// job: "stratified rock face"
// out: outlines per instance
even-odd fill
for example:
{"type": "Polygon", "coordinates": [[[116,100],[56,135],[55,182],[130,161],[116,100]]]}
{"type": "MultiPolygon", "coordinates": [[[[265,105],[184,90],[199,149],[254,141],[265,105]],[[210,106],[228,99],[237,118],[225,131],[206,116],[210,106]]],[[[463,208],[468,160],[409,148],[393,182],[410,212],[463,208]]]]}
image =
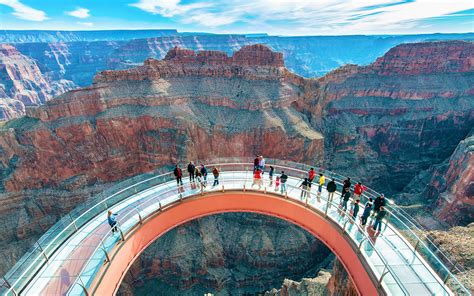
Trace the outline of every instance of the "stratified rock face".
{"type": "Polygon", "coordinates": [[[474,124],[474,66],[473,62],[474,50],[474,43],[455,41],[399,45],[374,63],[365,67],[347,66],[331,73],[318,80],[319,88],[299,106],[310,116],[312,124],[322,130],[325,137],[326,163],[330,168],[350,176],[363,179],[374,187],[386,193],[401,192],[414,176],[434,163],[440,163],[450,156],[460,141],[464,139],[474,124]]]}
{"type": "Polygon", "coordinates": [[[76,86],[83,87],[91,84],[94,77],[98,71],[109,69],[108,62],[110,54],[124,43],[123,41],[97,41],[93,42],[66,42],[36,43],[23,43],[15,44],[15,47],[24,55],[28,56],[36,61],[41,72],[54,80],[59,80],[63,79],[73,81],[76,86]]]}
{"type": "Polygon", "coordinates": [[[73,88],[74,84],[70,81],[63,80],[57,81],[52,81],[47,77],[42,74],[35,61],[19,52],[15,47],[5,44],[0,44],[0,120],[10,119],[23,114],[26,106],[31,106],[40,105],[54,96],[64,92],[73,88]]]}
{"type": "Polygon", "coordinates": [[[323,296],[328,295],[327,285],[331,277],[330,273],[326,271],[319,271],[317,277],[313,278],[303,278],[300,282],[296,281],[285,279],[280,289],[273,289],[269,291],[265,292],[264,296],[301,296],[318,295],[323,296]]]}
{"type": "Polygon", "coordinates": [[[434,167],[431,177],[422,195],[433,202],[431,207],[439,220],[445,221],[452,225],[466,225],[474,221],[474,130],[473,128],[467,138],[460,142],[453,154],[441,165],[434,167]]]}
{"type": "Polygon", "coordinates": [[[327,295],[332,296],[354,296],[358,295],[357,289],[355,287],[347,272],[342,264],[339,260],[335,260],[332,271],[332,275],[327,284],[327,295]]]}
{"type": "Polygon", "coordinates": [[[449,42],[441,42],[412,44],[408,46],[398,46],[388,51],[384,56],[379,58],[370,67],[371,70],[382,75],[410,75],[448,73],[455,73],[472,72],[474,67],[474,46],[466,46],[466,42],[460,42],[453,41],[449,42]]]}
{"type": "MultiPolygon", "coordinates": [[[[228,213],[203,218],[187,223],[172,230],[148,247],[132,266],[124,280],[119,294],[132,295],[202,295],[209,293],[220,295],[238,295],[262,293],[270,287],[280,285],[285,277],[299,280],[307,274],[315,274],[321,264],[331,252],[327,247],[301,228],[275,218],[250,213],[228,213]]],[[[321,290],[325,289],[325,283],[322,283],[321,290]]]]}
{"type": "Polygon", "coordinates": [[[3,183],[6,191],[16,191],[30,188],[60,187],[71,178],[83,177],[84,185],[102,181],[115,181],[181,160],[198,159],[232,156],[250,156],[261,153],[269,157],[315,162],[321,159],[323,154],[323,139],[320,133],[311,128],[305,118],[291,106],[293,102],[299,100],[303,92],[302,79],[283,68],[281,54],[274,53],[264,46],[256,45],[243,48],[232,57],[216,52],[195,52],[175,48],[164,61],[147,60],[143,66],[124,71],[105,71],[98,74],[93,86],[65,94],[40,107],[27,109],[28,117],[9,124],[1,131],[0,144],[2,148],[1,162],[6,170],[3,183]],[[255,58],[258,66],[248,64],[255,58]]]}

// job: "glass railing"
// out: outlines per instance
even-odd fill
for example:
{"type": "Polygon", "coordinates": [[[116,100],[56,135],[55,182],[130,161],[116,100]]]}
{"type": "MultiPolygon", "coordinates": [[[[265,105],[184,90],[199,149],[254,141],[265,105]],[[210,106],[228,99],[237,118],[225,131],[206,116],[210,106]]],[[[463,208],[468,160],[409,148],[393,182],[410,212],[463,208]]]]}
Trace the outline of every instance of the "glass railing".
{"type": "MultiPolygon", "coordinates": [[[[177,197],[174,176],[170,173],[156,175],[150,174],[138,176],[116,185],[79,206],[64,217],[42,236],[38,242],[31,248],[5,276],[0,292],[15,294],[22,291],[48,263],[61,245],[80,229],[110,208],[119,205],[124,201],[135,196],[140,196],[132,203],[132,207],[125,207],[120,214],[119,224],[121,235],[126,236],[129,230],[167,204],[175,202],[177,197]],[[159,195],[146,194],[159,186],[161,191],[159,195]],[[168,189],[163,191],[163,185],[168,189]]],[[[469,291],[460,283],[453,273],[453,268],[446,265],[443,258],[439,258],[430,243],[421,236],[422,232],[406,214],[394,204],[388,203],[389,223],[385,223],[385,230],[404,237],[400,244],[405,244],[407,250],[413,250],[413,259],[420,264],[425,264],[441,278],[442,283],[431,283],[431,290],[442,289],[444,294],[450,293],[443,283],[447,284],[455,294],[470,295],[469,291]]],[[[389,291],[396,290],[402,294],[407,294],[397,273],[387,264],[365,229],[343,213],[343,228],[351,226],[351,237],[360,243],[359,249],[368,248],[371,252],[379,256],[382,263],[372,268],[374,273],[379,272],[377,276],[385,279],[380,282],[389,291]]],[[[95,243],[90,247],[92,256],[88,258],[79,274],[72,275],[74,286],[73,291],[83,291],[89,289],[93,278],[98,271],[96,263],[104,261],[120,238],[109,231],[101,237],[100,243],[95,243]]],[[[238,189],[242,189],[242,183],[250,189],[253,165],[253,159],[228,158],[213,160],[220,169],[222,174],[232,174],[238,172],[248,172],[245,181],[234,176],[225,179],[221,178],[221,185],[229,188],[239,185],[238,189]]],[[[340,187],[345,177],[314,166],[287,161],[267,159],[267,166],[272,165],[275,169],[275,176],[282,170],[292,178],[300,179],[305,177],[310,167],[314,167],[317,173],[323,172],[327,179],[334,178],[340,187]]],[[[310,205],[317,211],[327,214],[329,208],[338,209],[338,202],[327,202],[324,195],[319,198],[310,192],[310,198],[323,200],[310,205]]],[[[190,182],[185,182],[185,191],[177,198],[183,198],[193,195],[190,182]]],[[[369,188],[363,195],[364,198],[379,196],[376,192],[369,188]]],[[[287,191],[298,192],[302,191],[296,186],[290,185],[287,191]]],[[[212,165],[208,165],[210,179],[212,179],[212,165]]],[[[339,216],[336,222],[340,225],[339,216]]],[[[267,180],[265,187],[269,185],[267,180]]]]}

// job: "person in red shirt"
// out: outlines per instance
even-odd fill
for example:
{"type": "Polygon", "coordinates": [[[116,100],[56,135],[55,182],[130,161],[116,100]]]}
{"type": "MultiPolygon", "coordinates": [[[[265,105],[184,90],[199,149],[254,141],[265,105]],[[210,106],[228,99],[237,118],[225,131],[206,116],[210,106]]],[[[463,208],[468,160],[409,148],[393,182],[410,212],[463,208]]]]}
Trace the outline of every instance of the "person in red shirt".
{"type": "Polygon", "coordinates": [[[254,173],[254,180],[252,186],[253,187],[254,185],[258,185],[259,189],[258,187],[259,191],[261,189],[262,181],[261,170],[257,168],[254,173]]]}
{"type": "Polygon", "coordinates": [[[314,168],[310,168],[309,172],[308,173],[308,191],[312,190],[311,189],[311,186],[314,179],[316,175],[315,170],[314,172],[314,168]]]}
{"type": "Polygon", "coordinates": [[[358,182],[354,187],[354,200],[356,200],[360,201],[360,197],[362,194],[367,188],[360,183],[362,182],[358,182]]]}

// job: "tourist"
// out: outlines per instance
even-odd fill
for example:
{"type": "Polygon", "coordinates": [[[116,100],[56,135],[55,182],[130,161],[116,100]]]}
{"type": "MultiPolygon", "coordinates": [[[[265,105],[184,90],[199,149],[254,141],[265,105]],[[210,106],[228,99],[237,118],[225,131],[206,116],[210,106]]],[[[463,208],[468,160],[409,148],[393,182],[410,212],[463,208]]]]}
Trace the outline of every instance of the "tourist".
{"type": "Polygon", "coordinates": [[[355,185],[354,190],[354,200],[359,200],[360,202],[360,197],[362,194],[367,188],[360,183],[362,182],[359,182],[355,185]]]}
{"type": "Polygon", "coordinates": [[[200,173],[200,169],[199,166],[195,166],[195,169],[194,174],[197,179],[198,174],[200,173]]]}
{"type": "Polygon", "coordinates": [[[351,184],[350,177],[347,178],[347,179],[343,181],[343,187],[341,193],[341,199],[342,197],[345,193],[347,188],[349,188],[350,190],[351,184]]]}
{"type": "Polygon", "coordinates": [[[214,181],[213,186],[215,186],[219,184],[219,169],[218,171],[217,167],[214,167],[212,171],[214,177],[214,181]]]}
{"type": "Polygon", "coordinates": [[[206,182],[204,180],[201,172],[198,172],[196,176],[196,179],[199,186],[198,190],[204,191],[202,190],[204,190],[206,186],[206,182]]]}
{"type": "Polygon", "coordinates": [[[342,196],[342,208],[345,212],[347,209],[347,204],[351,196],[351,194],[349,188],[346,188],[344,194],[342,196]]]}
{"type": "Polygon", "coordinates": [[[309,186],[309,182],[308,178],[304,178],[304,179],[302,183],[299,187],[301,187],[301,193],[300,197],[302,201],[306,196],[307,198],[307,193],[308,193],[307,191],[309,186]]]}
{"type": "Polygon", "coordinates": [[[254,160],[254,165],[253,172],[255,172],[259,167],[260,162],[259,155],[256,155],[256,158],[254,160]]]}
{"type": "Polygon", "coordinates": [[[270,182],[269,185],[270,187],[273,186],[273,180],[274,168],[273,166],[269,166],[270,170],[269,171],[269,178],[270,182]]]}
{"type": "Polygon", "coordinates": [[[354,203],[352,210],[352,217],[355,221],[356,220],[358,212],[359,212],[359,200],[356,200],[354,203]]]}
{"type": "Polygon", "coordinates": [[[203,165],[205,164],[201,164],[201,171],[200,171],[203,179],[203,183],[204,183],[206,187],[207,184],[207,174],[208,176],[207,168],[203,165]]]}
{"type": "Polygon", "coordinates": [[[285,191],[286,194],[287,190],[286,183],[288,179],[288,176],[283,172],[285,171],[281,171],[280,180],[281,184],[280,188],[281,187],[280,191],[282,195],[285,191]]]}
{"type": "Polygon", "coordinates": [[[361,223],[364,227],[366,225],[368,217],[369,217],[371,212],[373,203],[373,199],[371,198],[370,197],[364,208],[363,214],[362,214],[361,219],[361,223]]]}
{"type": "Polygon", "coordinates": [[[279,189],[280,183],[280,176],[278,176],[276,178],[275,187],[275,191],[276,193],[279,189]]]}
{"type": "Polygon", "coordinates": [[[374,210],[372,215],[374,216],[380,211],[381,207],[385,206],[386,202],[384,195],[383,193],[382,195],[378,197],[375,199],[373,208],[374,210]]]}
{"type": "Polygon", "coordinates": [[[320,174],[319,181],[318,194],[318,198],[321,195],[323,187],[325,183],[325,176],[321,173],[320,174]]]}
{"type": "Polygon", "coordinates": [[[188,163],[187,169],[189,176],[189,178],[190,182],[194,182],[195,178],[195,166],[192,161],[188,163]]]}
{"type": "Polygon", "coordinates": [[[173,172],[176,178],[177,183],[178,187],[179,185],[183,185],[182,178],[182,171],[179,167],[178,164],[177,164],[173,172]]]}
{"type": "Polygon", "coordinates": [[[315,170],[314,172],[314,168],[310,168],[309,172],[308,173],[309,189],[310,191],[312,183],[316,175],[315,170]]]}
{"type": "Polygon", "coordinates": [[[261,175],[261,170],[258,168],[257,168],[254,173],[254,177],[252,185],[252,188],[254,185],[258,185],[258,188],[260,191],[262,183],[261,180],[262,176],[261,175]]]}
{"type": "Polygon", "coordinates": [[[259,160],[259,168],[261,171],[262,176],[264,174],[265,164],[265,160],[262,155],[260,155],[259,160]]]}
{"type": "Polygon", "coordinates": [[[108,218],[107,216],[108,224],[109,224],[111,228],[113,233],[117,231],[117,228],[116,223],[117,225],[116,217],[114,217],[118,214],[114,213],[111,213],[113,212],[109,210],[108,213],[108,218]]]}
{"type": "Polygon", "coordinates": [[[375,221],[373,225],[373,230],[377,230],[379,233],[381,230],[382,224],[382,220],[383,220],[386,214],[385,207],[383,206],[381,206],[375,218],[375,221]]]}
{"type": "Polygon", "coordinates": [[[334,177],[327,185],[328,196],[328,200],[329,206],[332,203],[334,194],[337,189],[337,186],[335,182],[335,181],[334,177]]]}

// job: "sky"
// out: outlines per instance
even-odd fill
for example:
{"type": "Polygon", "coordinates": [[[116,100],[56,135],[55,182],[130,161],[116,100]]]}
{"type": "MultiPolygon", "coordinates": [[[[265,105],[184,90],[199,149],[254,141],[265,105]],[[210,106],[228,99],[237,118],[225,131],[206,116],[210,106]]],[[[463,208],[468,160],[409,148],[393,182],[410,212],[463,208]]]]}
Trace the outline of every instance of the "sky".
{"type": "Polygon", "coordinates": [[[156,0],[0,0],[0,29],[26,30],[31,29],[56,30],[98,30],[121,29],[176,29],[181,32],[238,33],[267,33],[273,35],[329,35],[451,33],[474,32],[474,0],[352,0],[348,1],[334,0],[156,0]]]}

